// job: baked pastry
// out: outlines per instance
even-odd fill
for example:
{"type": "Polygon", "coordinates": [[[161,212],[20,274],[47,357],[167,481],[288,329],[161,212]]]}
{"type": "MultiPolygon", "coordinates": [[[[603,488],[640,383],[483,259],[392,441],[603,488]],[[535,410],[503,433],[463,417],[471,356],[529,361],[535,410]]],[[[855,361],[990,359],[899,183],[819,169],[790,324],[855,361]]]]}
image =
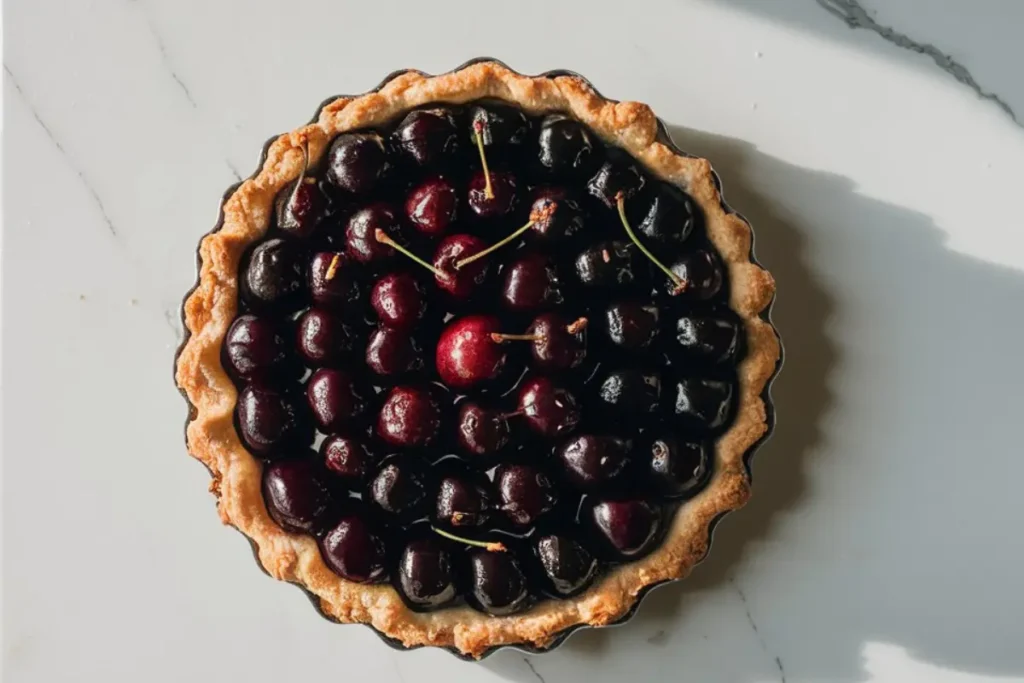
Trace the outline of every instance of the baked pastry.
{"type": "Polygon", "coordinates": [[[475,658],[507,643],[544,650],[579,625],[607,625],[625,617],[648,587],[684,576],[707,552],[712,523],[747,500],[750,488],[746,457],[771,429],[767,388],[779,362],[781,346],[765,314],[774,294],[774,280],[751,259],[751,228],[724,205],[710,164],[672,148],[647,105],[605,100],[581,77],[563,73],[525,77],[494,61],[479,61],[440,76],[399,72],[372,93],[327,101],[313,122],[269,142],[258,172],[228,193],[219,226],[201,241],[199,281],[183,303],[187,338],[179,352],[175,377],[192,408],[186,434],[189,452],[210,469],[220,517],[250,538],[267,573],[302,586],[329,619],[365,623],[404,647],[435,645],[475,658]]]}

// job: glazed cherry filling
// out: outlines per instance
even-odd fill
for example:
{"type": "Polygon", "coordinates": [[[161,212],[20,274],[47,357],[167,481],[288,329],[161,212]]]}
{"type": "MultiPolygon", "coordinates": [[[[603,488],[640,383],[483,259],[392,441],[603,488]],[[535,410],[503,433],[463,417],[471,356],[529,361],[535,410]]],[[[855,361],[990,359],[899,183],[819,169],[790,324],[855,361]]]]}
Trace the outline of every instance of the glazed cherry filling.
{"type": "Polygon", "coordinates": [[[319,165],[304,164],[302,176],[279,193],[272,228],[241,260],[239,313],[224,339],[222,362],[239,388],[235,422],[246,449],[265,462],[263,492],[269,515],[288,532],[315,534],[326,566],[356,583],[390,581],[412,610],[431,610],[462,603],[498,616],[523,610],[539,599],[561,599],[585,591],[608,567],[637,560],[658,547],[678,505],[701,491],[712,475],[714,441],[732,422],[737,392],[736,365],[744,353],[742,323],[729,311],[727,273],[706,234],[699,206],[681,190],[649,175],[639,163],[563,113],[534,117],[504,103],[485,101],[461,107],[437,105],[410,112],[388,128],[338,135],[319,165]]]}

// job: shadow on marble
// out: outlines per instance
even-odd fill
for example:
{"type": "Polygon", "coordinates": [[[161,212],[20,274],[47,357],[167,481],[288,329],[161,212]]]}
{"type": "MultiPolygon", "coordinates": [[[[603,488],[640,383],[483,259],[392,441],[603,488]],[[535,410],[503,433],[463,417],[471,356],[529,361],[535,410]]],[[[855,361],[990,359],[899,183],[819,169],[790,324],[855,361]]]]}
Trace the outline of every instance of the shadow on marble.
{"type": "MultiPolygon", "coordinates": [[[[937,466],[935,479],[921,478],[920,491],[900,491],[881,498],[879,516],[891,515],[894,530],[874,540],[869,532],[847,531],[875,501],[856,502],[826,523],[835,530],[835,554],[784,576],[796,615],[781,615],[786,643],[767,644],[772,628],[758,630],[736,578],[739,571],[753,585],[764,548],[781,545],[798,518],[806,516],[807,472],[838,456],[828,441],[824,425],[847,399],[829,381],[843,363],[842,344],[830,336],[830,320],[852,315],[841,308],[825,282],[833,259],[865,259],[864,273],[888,273],[894,279],[910,265],[922,274],[923,284],[906,295],[912,303],[941,314],[942,283],[988,299],[994,307],[1024,301],[1024,274],[947,250],[942,232],[924,215],[860,195],[847,178],[791,165],[762,153],[749,143],[670,125],[672,139],[688,152],[711,159],[722,178],[726,200],[755,226],[757,258],[776,276],[779,294],[772,313],[786,348],[785,364],[772,389],[779,419],[775,434],[754,457],[754,494],[749,506],[727,517],[717,528],[711,553],[686,580],[653,591],[629,623],[616,628],[578,631],[554,652],[534,657],[502,650],[481,664],[512,682],[583,680],[593,682],[673,678],[669,673],[687,671],[698,680],[821,680],[855,683],[868,680],[864,651],[871,642],[903,647],[912,659],[951,669],[991,675],[1024,674],[1024,650],[1007,641],[1015,620],[1012,604],[1020,591],[1013,571],[985,572],[985,567],[1015,567],[1021,550],[991,540],[1019,538],[1012,516],[986,518],[987,510],[967,510],[955,529],[955,540],[940,532],[949,517],[951,491],[966,469],[965,455],[943,437],[909,432],[899,438],[920,438],[920,449],[935,449],[937,466]],[[734,602],[744,629],[748,618],[764,653],[749,663],[729,661],[732,645],[715,644],[699,624],[687,623],[687,612],[696,606],[739,594],[734,602]],[[820,221],[832,222],[829,232],[842,235],[843,252],[819,250],[820,221]],[[845,562],[842,544],[861,545],[874,541],[876,547],[859,548],[858,569],[845,562]]],[[[939,325],[946,332],[933,355],[954,354],[976,346],[976,328],[939,325]]],[[[912,362],[917,340],[891,345],[876,340],[860,354],[897,354],[896,362],[912,362]]],[[[984,393],[986,379],[962,368],[951,373],[949,390],[984,393]]],[[[990,415],[985,406],[964,406],[963,429],[983,429],[990,415]]],[[[917,390],[924,410],[952,398],[924,386],[917,390]]],[[[893,478],[897,487],[919,481],[916,474],[902,472],[893,478]]],[[[1010,464],[1012,457],[1004,452],[992,458],[1010,464]]],[[[1015,465],[1006,472],[1024,475],[1024,467],[1015,465]]],[[[759,615],[763,628],[776,616],[759,615]]],[[[920,331],[926,344],[934,330],[920,331]]]]}

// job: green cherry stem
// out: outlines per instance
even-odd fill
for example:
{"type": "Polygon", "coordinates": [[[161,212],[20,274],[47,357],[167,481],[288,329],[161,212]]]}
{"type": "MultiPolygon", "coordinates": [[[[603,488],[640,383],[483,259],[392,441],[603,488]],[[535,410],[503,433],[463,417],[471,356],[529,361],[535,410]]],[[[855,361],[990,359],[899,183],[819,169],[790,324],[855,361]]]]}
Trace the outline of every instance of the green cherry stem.
{"type": "Polygon", "coordinates": [[[630,225],[626,216],[625,209],[625,198],[623,193],[619,192],[616,197],[617,208],[621,222],[629,238],[651,262],[664,272],[675,285],[674,290],[670,293],[674,296],[685,290],[687,286],[687,282],[667,267],[649,250],[640,242],[630,225]]]}
{"type": "Polygon", "coordinates": [[[476,121],[473,126],[474,130],[476,143],[478,148],[485,178],[485,188],[484,190],[485,198],[490,199],[494,199],[494,194],[491,181],[490,174],[485,152],[482,135],[483,129],[483,123],[480,121],[476,121]]]}
{"type": "Polygon", "coordinates": [[[305,180],[308,171],[309,161],[308,142],[303,140],[302,148],[303,158],[303,165],[299,176],[296,180],[288,201],[289,206],[295,202],[299,188],[305,180]]]}
{"type": "Polygon", "coordinates": [[[483,250],[463,259],[457,261],[454,265],[455,270],[459,270],[466,265],[482,258],[513,241],[539,222],[550,217],[556,209],[556,204],[553,202],[546,205],[543,209],[531,213],[529,221],[525,224],[498,242],[488,247],[483,250]]]}
{"type": "Polygon", "coordinates": [[[493,542],[479,541],[462,537],[451,533],[437,527],[432,526],[431,529],[438,534],[451,540],[473,546],[483,548],[491,552],[504,552],[508,549],[501,542],[493,542]]]}
{"type": "Polygon", "coordinates": [[[432,272],[438,278],[444,280],[448,280],[450,276],[426,261],[414,254],[406,248],[395,241],[382,230],[378,228],[375,230],[374,235],[377,242],[387,245],[406,256],[415,262],[432,272]]]}

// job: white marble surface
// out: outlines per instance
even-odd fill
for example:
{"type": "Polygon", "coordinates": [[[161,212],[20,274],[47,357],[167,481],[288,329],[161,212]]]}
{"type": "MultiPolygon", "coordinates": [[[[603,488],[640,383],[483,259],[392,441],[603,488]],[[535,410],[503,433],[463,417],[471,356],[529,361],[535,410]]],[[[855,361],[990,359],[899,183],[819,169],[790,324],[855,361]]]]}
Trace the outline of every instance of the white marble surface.
{"type": "Polygon", "coordinates": [[[624,5],[578,2],[345,3],[338,0],[7,0],[4,5],[3,164],[3,669],[5,681],[372,680],[387,683],[422,681],[864,681],[1024,681],[1023,501],[1024,453],[1019,437],[1024,391],[1024,220],[1019,207],[1024,170],[1022,4],[1011,0],[862,2],[634,0],[624,5]],[[776,320],[787,347],[787,364],[776,385],[779,430],[757,459],[754,501],[720,526],[711,557],[687,582],[655,592],[628,627],[576,635],[559,651],[535,658],[506,651],[478,665],[436,651],[393,653],[364,628],[332,626],[317,617],[300,593],[260,573],[243,538],[218,524],[203,468],[185,455],[181,436],[185,407],[171,381],[171,358],[180,335],[176,306],[193,280],[193,250],[214,221],[220,193],[241,174],[248,175],[265,138],[305,121],[326,95],[367,90],[393,69],[412,66],[436,73],[486,53],[529,73],[562,66],[584,73],[608,96],[648,101],[667,120],[682,147],[711,158],[723,177],[728,198],[757,228],[759,256],[779,280],[776,320]],[[932,60],[946,53],[1018,117],[977,96],[932,60]],[[877,28],[890,27],[932,56],[882,40],[877,28]],[[869,28],[851,31],[829,7],[869,28]]]}

